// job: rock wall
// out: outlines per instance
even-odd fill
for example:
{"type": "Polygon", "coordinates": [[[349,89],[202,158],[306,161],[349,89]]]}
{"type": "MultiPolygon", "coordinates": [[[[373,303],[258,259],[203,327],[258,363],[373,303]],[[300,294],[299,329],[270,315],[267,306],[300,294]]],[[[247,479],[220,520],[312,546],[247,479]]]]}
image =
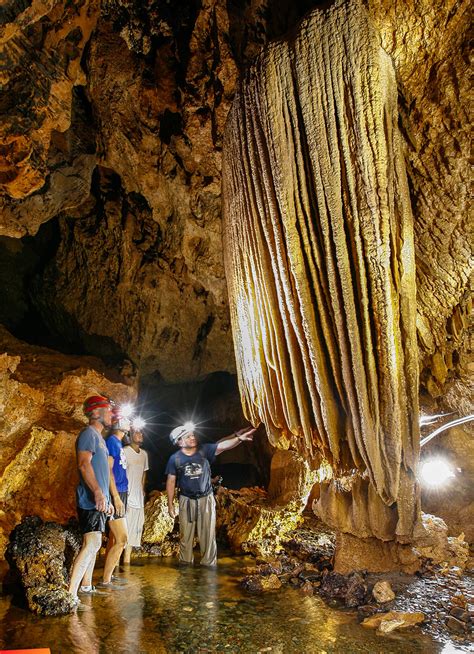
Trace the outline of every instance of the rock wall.
{"type": "Polygon", "coordinates": [[[118,373],[107,369],[100,360],[89,357],[66,356],[48,349],[30,346],[18,341],[2,328],[0,332],[0,351],[4,352],[0,358],[0,556],[2,556],[11,530],[27,515],[36,515],[46,521],[65,522],[76,515],[75,490],[78,481],[75,457],[75,440],[80,430],[86,425],[81,406],[87,396],[96,393],[105,393],[120,402],[134,399],[136,392],[134,388],[121,383],[118,373]]]}
{"type": "MultiPolygon", "coordinates": [[[[143,374],[154,373],[172,382],[193,379],[215,370],[235,371],[221,244],[221,152],[224,125],[239,76],[269,39],[283,36],[309,9],[322,3],[309,0],[257,0],[249,4],[212,0],[180,2],[179,11],[157,0],[139,4],[126,0],[66,2],[61,0],[23,2],[9,0],[3,5],[0,42],[7,64],[2,74],[2,128],[0,134],[0,234],[10,238],[8,248],[24,252],[12,260],[0,298],[0,322],[5,321],[5,306],[13,316],[11,328],[37,340],[39,332],[70,351],[131,358],[143,374]],[[27,247],[46,221],[54,234],[34,270],[21,263],[31,256],[27,247]],[[35,313],[22,311],[29,302],[35,313]]],[[[417,288],[417,320],[421,389],[437,399],[440,406],[465,414],[473,411],[468,375],[472,378],[472,328],[469,323],[467,178],[469,166],[467,90],[470,19],[468,1],[366,0],[365,5],[396,71],[400,126],[404,140],[413,217],[417,288]]],[[[32,396],[43,389],[30,388],[25,399],[34,416],[40,411],[32,396]]],[[[4,445],[11,456],[28,441],[25,436],[4,445]]],[[[49,437],[39,430],[32,442],[49,437]]],[[[30,420],[14,410],[26,425],[30,420]]]]}
{"type": "MultiPolygon", "coordinates": [[[[2,109],[5,119],[0,137],[2,162],[0,234],[16,237],[35,234],[42,223],[56,217],[62,222],[60,256],[44,255],[52,260],[44,280],[40,270],[37,285],[58,296],[57,310],[64,317],[53,322],[55,338],[100,356],[104,343],[104,327],[95,325],[90,310],[63,269],[65,260],[74,260],[81,271],[84,250],[71,242],[78,236],[71,223],[81,218],[88,234],[96,232],[95,220],[108,230],[105,214],[96,206],[98,194],[92,172],[99,166],[95,179],[110,175],[119,176],[115,203],[114,247],[106,251],[109,257],[118,258],[130,273],[120,275],[116,289],[109,286],[110,301],[119,305],[128,323],[139,321],[143,336],[111,330],[108,349],[128,355],[147,372],[154,369],[174,382],[217,370],[234,370],[221,247],[221,156],[223,129],[241,71],[251,62],[269,39],[282,36],[311,8],[323,4],[315,0],[285,1],[258,0],[248,6],[216,0],[181,2],[179,12],[156,0],[139,5],[128,0],[86,1],[72,4],[59,0],[25,3],[11,0],[5,5],[0,41],[7,60],[2,109]],[[146,209],[147,221],[126,218],[135,199],[146,209]],[[142,301],[123,291],[128,284],[144,288],[142,301]],[[175,372],[174,343],[183,353],[175,372]],[[189,313],[188,321],[181,318],[185,307],[189,313]],[[155,264],[148,259],[156,249],[155,264]]],[[[467,55],[470,25],[468,0],[423,2],[367,0],[366,4],[385,50],[392,58],[397,76],[401,129],[407,145],[408,174],[414,217],[417,276],[418,334],[423,372],[421,381],[431,394],[442,395],[446,381],[466,374],[459,362],[470,345],[464,339],[468,328],[467,185],[468,166],[467,55]]],[[[91,272],[79,285],[89,298],[94,293],[94,275],[101,276],[102,256],[87,256],[91,272]]],[[[103,247],[102,237],[90,239],[89,251],[103,247]]],[[[48,317],[48,302],[38,305],[45,321],[48,317]]]]}

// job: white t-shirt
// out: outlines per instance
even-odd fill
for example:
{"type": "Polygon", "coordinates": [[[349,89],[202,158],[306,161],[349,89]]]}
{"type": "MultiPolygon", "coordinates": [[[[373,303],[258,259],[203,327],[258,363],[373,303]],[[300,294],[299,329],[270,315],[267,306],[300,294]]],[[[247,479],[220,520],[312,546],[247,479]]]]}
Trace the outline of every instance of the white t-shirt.
{"type": "Polygon", "coordinates": [[[128,493],[128,505],[132,508],[142,508],[144,505],[144,497],[142,483],[143,473],[149,469],[147,452],[141,449],[138,453],[130,446],[126,446],[123,451],[127,461],[128,493]]]}

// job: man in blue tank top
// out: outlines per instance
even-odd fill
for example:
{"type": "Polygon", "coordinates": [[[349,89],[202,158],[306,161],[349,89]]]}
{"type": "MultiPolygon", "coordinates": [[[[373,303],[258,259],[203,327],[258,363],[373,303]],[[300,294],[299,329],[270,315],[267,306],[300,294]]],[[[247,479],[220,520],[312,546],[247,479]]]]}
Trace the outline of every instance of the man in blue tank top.
{"type": "MultiPolygon", "coordinates": [[[[115,513],[109,522],[110,532],[106,558],[104,564],[103,581],[97,585],[101,588],[114,588],[113,579],[113,572],[128,541],[128,532],[125,517],[128,493],[127,462],[123,448],[122,440],[131,427],[130,420],[122,414],[122,408],[115,405],[112,410],[112,430],[105,442],[108,452],[108,458],[110,473],[110,490],[115,513]]],[[[116,582],[121,581],[115,577],[116,582]]]]}
{"type": "Polygon", "coordinates": [[[217,443],[199,445],[194,432],[194,425],[187,424],[174,428],[170,435],[171,442],[180,447],[179,451],[171,456],[166,467],[167,481],[168,510],[171,517],[176,517],[173,504],[175,489],[179,488],[179,518],[180,536],[179,559],[181,563],[193,564],[193,542],[196,528],[201,552],[201,565],[212,567],[217,566],[217,550],[215,534],[215,500],[212,490],[210,465],[216,456],[239,445],[242,441],[252,441],[255,429],[251,428],[242,429],[217,443]]]}

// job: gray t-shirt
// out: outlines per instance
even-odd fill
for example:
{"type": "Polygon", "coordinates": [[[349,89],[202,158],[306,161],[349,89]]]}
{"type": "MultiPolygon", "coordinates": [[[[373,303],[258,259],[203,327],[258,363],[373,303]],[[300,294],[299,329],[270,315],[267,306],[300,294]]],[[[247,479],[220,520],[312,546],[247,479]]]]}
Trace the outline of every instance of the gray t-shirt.
{"type": "MultiPolygon", "coordinates": [[[[93,427],[89,426],[80,433],[76,441],[76,453],[80,451],[87,451],[92,453],[91,463],[98,483],[108,502],[110,501],[109,488],[109,474],[108,451],[103,438],[93,427]]],[[[80,481],[76,491],[76,498],[78,507],[89,510],[95,509],[96,507],[93,494],[79,472],[80,481]]]]}

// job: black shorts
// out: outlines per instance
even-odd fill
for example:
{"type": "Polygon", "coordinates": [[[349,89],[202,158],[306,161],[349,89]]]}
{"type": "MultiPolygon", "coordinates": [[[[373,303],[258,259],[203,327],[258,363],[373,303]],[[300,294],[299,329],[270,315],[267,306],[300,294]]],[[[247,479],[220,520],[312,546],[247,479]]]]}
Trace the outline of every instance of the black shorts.
{"type": "Polygon", "coordinates": [[[95,509],[88,510],[77,507],[79,524],[81,533],[83,534],[91,532],[105,532],[105,528],[107,516],[104,512],[100,512],[95,509]]]}
{"type": "MultiPolygon", "coordinates": [[[[119,492],[118,494],[121,500],[124,505],[124,509],[126,513],[128,497],[128,492],[119,492]]],[[[124,518],[125,516],[125,512],[123,516],[118,516],[115,512],[113,516],[111,519],[117,520],[116,519],[124,518]]]]}

